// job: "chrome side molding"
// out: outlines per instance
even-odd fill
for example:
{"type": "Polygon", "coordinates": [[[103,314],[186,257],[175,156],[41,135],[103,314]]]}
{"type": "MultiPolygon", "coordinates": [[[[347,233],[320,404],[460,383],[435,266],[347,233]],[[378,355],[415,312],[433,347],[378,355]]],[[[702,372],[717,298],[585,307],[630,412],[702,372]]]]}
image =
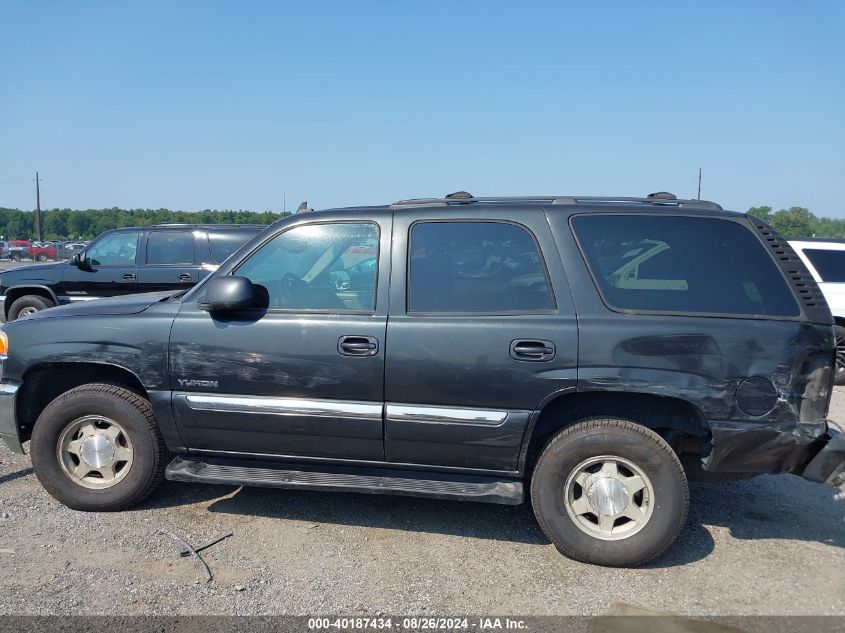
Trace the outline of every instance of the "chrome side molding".
{"type": "Polygon", "coordinates": [[[387,420],[406,422],[486,425],[495,426],[504,423],[508,417],[508,412],[499,410],[389,403],[384,408],[380,403],[259,396],[245,396],[189,393],[174,394],[183,398],[191,410],[298,416],[335,417],[380,420],[384,414],[387,420]]]}
{"type": "Polygon", "coordinates": [[[274,414],[280,415],[331,417],[340,417],[381,420],[382,415],[382,404],[348,401],[315,400],[295,398],[283,398],[259,396],[250,397],[240,396],[184,394],[188,406],[194,410],[220,411],[225,412],[274,414]]]}
{"type": "Polygon", "coordinates": [[[408,421],[428,423],[459,423],[489,425],[499,425],[507,419],[508,411],[473,409],[454,407],[411,405],[388,403],[386,407],[386,419],[393,421],[408,421]]]}

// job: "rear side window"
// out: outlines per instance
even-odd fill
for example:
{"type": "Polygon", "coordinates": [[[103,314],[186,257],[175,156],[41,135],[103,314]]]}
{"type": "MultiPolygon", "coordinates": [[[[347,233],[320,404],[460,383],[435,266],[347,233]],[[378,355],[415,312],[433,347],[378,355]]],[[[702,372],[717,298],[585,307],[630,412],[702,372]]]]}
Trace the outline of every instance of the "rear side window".
{"type": "Polygon", "coordinates": [[[824,249],[803,249],[804,253],[818,273],[823,282],[829,282],[840,283],[845,282],[845,251],[824,249]]]}
{"type": "Polygon", "coordinates": [[[534,238],[526,229],[512,224],[488,222],[425,222],[412,226],[409,254],[408,312],[500,313],[515,312],[541,312],[553,310],[555,306],[544,264],[534,238]]]}
{"type": "Polygon", "coordinates": [[[219,264],[225,261],[234,252],[258,233],[258,231],[239,230],[209,229],[208,236],[211,258],[213,263],[219,264]]]}
{"type": "Polygon", "coordinates": [[[572,220],[573,229],[595,280],[607,304],[622,310],[743,315],[798,316],[800,310],[786,282],[764,247],[750,231],[736,222],[718,219],[671,216],[605,214],[576,216],[572,220]]]}
{"type": "Polygon", "coordinates": [[[164,265],[193,264],[195,260],[194,251],[194,235],[190,232],[163,231],[150,233],[147,242],[147,265],[164,265]]]}

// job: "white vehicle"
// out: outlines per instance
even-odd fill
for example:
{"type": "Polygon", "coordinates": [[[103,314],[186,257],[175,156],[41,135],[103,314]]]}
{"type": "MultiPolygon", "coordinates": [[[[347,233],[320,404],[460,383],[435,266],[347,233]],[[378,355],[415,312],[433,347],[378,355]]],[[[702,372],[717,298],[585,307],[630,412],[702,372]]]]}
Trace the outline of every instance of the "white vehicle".
{"type": "Polygon", "coordinates": [[[836,322],[836,333],[837,359],[835,384],[845,384],[845,241],[814,238],[789,239],[789,243],[803,261],[822,291],[836,322]]]}

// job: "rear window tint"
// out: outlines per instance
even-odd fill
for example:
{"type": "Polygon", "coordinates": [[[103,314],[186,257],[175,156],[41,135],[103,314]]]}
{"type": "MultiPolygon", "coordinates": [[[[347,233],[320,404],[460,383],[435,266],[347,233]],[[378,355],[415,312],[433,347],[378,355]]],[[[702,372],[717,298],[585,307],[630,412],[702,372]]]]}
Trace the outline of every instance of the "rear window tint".
{"type": "Polygon", "coordinates": [[[233,253],[244,244],[258,234],[259,231],[241,230],[210,229],[208,235],[211,257],[213,263],[219,264],[223,262],[233,253]]]}
{"type": "Polygon", "coordinates": [[[147,265],[166,265],[189,264],[194,263],[194,235],[190,232],[159,231],[150,233],[147,244],[147,265]]]}
{"type": "Polygon", "coordinates": [[[555,306],[544,264],[534,237],[524,228],[503,222],[421,222],[412,227],[409,254],[409,287],[408,308],[410,312],[470,313],[542,312],[554,310],[555,306]]]}
{"type": "Polygon", "coordinates": [[[667,216],[603,214],[577,216],[572,219],[573,229],[593,275],[607,304],[622,310],[767,316],[797,316],[801,311],[782,275],[761,243],[748,229],[733,221],[710,218],[667,216]]]}
{"type": "Polygon", "coordinates": [[[818,273],[823,282],[845,282],[845,251],[822,249],[804,249],[804,253],[818,273]]]}

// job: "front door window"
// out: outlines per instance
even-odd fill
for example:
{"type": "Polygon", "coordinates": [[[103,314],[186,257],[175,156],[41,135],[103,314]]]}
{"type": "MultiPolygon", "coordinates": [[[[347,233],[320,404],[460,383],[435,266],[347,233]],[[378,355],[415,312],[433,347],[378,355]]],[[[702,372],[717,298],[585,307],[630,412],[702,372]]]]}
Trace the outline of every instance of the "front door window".
{"type": "Polygon", "coordinates": [[[93,266],[135,266],[139,232],[122,232],[107,235],[89,247],[85,253],[86,261],[93,266]]]}
{"type": "Polygon", "coordinates": [[[372,223],[328,223],[298,226],[279,235],[261,248],[235,271],[236,275],[243,276],[267,289],[270,309],[308,311],[355,312],[373,312],[375,308],[376,267],[378,244],[378,228],[372,223]]]}

